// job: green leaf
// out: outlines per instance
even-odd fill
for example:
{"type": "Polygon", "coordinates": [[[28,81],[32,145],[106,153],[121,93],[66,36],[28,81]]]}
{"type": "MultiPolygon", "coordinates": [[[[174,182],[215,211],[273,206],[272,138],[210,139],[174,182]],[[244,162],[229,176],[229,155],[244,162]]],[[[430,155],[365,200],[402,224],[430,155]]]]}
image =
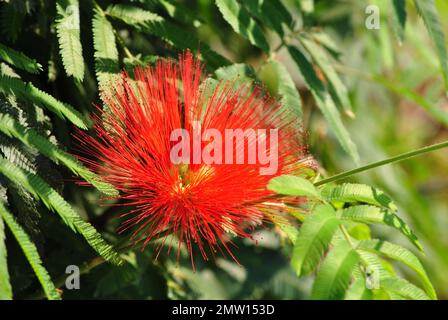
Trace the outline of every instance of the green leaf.
{"type": "Polygon", "coordinates": [[[50,276],[45,268],[42,264],[42,262],[36,247],[22,228],[15,220],[13,215],[8,211],[2,202],[0,202],[0,214],[3,219],[6,223],[9,228],[19,244],[27,259],[35,273],[46,295],[49,300],[60,300],[60,296],[55,287],[52,281],[50,276]]]}
{"type": "Polygon", "coordinates": [[[101,181],[101,179],[95,174],[82,165],[77,159],[60,149],[45,137],[38,134],[34,129],[26,128],[13,118],[6,114],[0,114],[0,131],[7,135],[7,136],[17,138],[26,145],[37,149],[41,153],[57,163],[60,162],[67,166],[71,171],[80,176],[90,183],[103,193],[113,196],[119,194],[112,185],[101,181]]]}
{"type": "Polygon", "coordinates": [[[244,81],[253,81],[256,77],[254,69],[249,65],[242,63],[238,64],[234,64],[226,66],[219,68],[215,71],[216,78],[220,80],[231,81],[239,80],[244,81]]]}
{"type": "Polygon", "coordinates": [[[313,184],[307,180],[301,177],[290,175],[283,175],[274,178],[270,180],[267,187],[268,189],[277,193],[292,196],[302,196],[311,197],[319,199],[322,197],[319,192],[313,184]]]}
{"type": "Polygon", "coordinates": [[[39,176],[25,171],[15,166],[7,160],[0,158],[0,172],[10,180],[21,185],[37,199],[41,199],[48,208],[57,212],[66,224],[75,232],[79,232],[87,241],[94,250],[106,260],[115,264],[121,264],[122,260],[110,245],[106,243],[102,237],[91,224],[85,222],[63,198],[39,176]]]}
{"type": "Polygon", "coordinates": [[[320,268],[313,286],[311,296],[312,299],[325,300],[340,300],[344,298],[346,291],[350,284],[352,276],[352,273],[359,260],[359,256],[347,243],[340,241],[328,254],[320,268]]]}
{"type": "Polygon", "coordinates": [[[25,98],[30,101],[48,109],[62,119],[66,118],[71,122],[80,128],[87,129],[90,125],[90,121],[70,105],[59,101],[52,96],[42,91],[29,82],[23,82],[21,79],[0,75],[0,92],[7,94],[11,94],[20,98],[25,98]]]}
{"type": "Polygon", "coordinates": [[[417,300],[430,300],[430,299],[423,290],[417,287],[406,280],[401,278],[392,277],[381,280],[381,286],[387,291],[385,292],[396,294],[406,299],[417,300]]]}
{"type": "Polygon", "coordinates": [[[367,240],[371,239],[371,231],[370,227],[366,224],[362,223],[350,222],[346,222],[345,225],[350,236],[357,240],[367,240]]]}
{"type": "Polygon", "coordinates": [[[448,56],[446,46],[446,40],[434,0],[414,0],[415,5],[425,24],[427,28],[429,34],[435,44],[436,48],[437,54],[439,58],[443,74],[446,89],[448,90],[448,56]]]}
{"type": "MultiPolygon", "coordinates": [[[[12,290],[10,282],[7,261],[7,254],[5,242],[5,232],[3,220],[2,215],[0,215],[0,300],[11,300],[13,296],[12,294],[12,290]]],[[[6,210],[3,205],[0,200],[0,210],[6,210]]]]}
{"type": "Polygon", "coordinates": [[[260,77],[267,86],[271,94],[280,98],[280,101],[284,109],[290,111],[285,114],[291,114],[299,123],[302,119],[303,115],[301,98],[294,82],[290,74],[283,64],[274,60],[270,60],[262,69],[260,72],[260,77]]]}
{"type": "Polygon", "coordinates": [[[362,241],[358,244],[358,248],[380,254],[403,263],[416,272],[420,278],[425,289],[428,295],[432,299],[437,299],[436,293],[428,276],[424,268],[418,258],[410,251],[402,247],[389,242],[376,239],[372,240],[366,240],[362,241]]]}
{"type": "Polygon", "coordinates": [[[381,280],[388,278],[395,275],[392,269],[388,268],[384,260],[380,259],[378,255],[369,251],[364,250],[357,248],[356,250],[359,256],[361,261],[360,267],[362,268],[363,276],[364,277],[366,286],[369,290],[380,289],[381,285],[381,280]]]}
{"type": "Polygon", "coordinates": [[[327,33],[323,31],[317,30],[313,30],[306,34],[310,36],[316,41],[316,42],[322,46],[335,57],[338,57],[342,55],[342,53],[339,47],[336,42],[336,39],[333,39],[332,36],[327,33]]]}
{"type": "Polygon", "coordinates": [[[297,237],[299,232],[298,232],[297,228],[292,225],[291,225],[290,221],[284,221],[278,222],[274,220],[273,220],[276,226],[278,226],[286,235],[293,245],[295,245],[297,237]]]}
{"type": "Polygon", "coordinates": [[[356,278],[346,292],[344,299],[347,300],[371,300],[373,299],[373,295],[371,290],[370,290],[366,287],[366,283],[364,277],[361,276],[356,278]]]}
{"type": "Polygon", "coordinates": [[[321,80],[318,78],[312,65],[303,54],[303,53],[293,46],[289,46],[288,49],[291,56],[299,68],[307,86],[312,93],[316,101],[318,107],[320,108],[330,127],[336,136],[344,150],[351,156],[355,163],[359,163],[359,157],[356,145],[353,142],[341,119],[340,114],[327,90],[321,80]]]}
{"type": "Polygon", "coordinates": [[[136,27],[140,27],[145,25],[145,23],[155,21],[163,21],[164,19],[160,16],[156,14],[146,10],[140,8],[135,6],[120,4],[112,5],[107,8],[107,14],[114,18],[119,19],[126,23],[126,24],[133,25],[136,27]]]}
{"type": "Polygon", "coordinates": [[[317,205],[314,209],[309,217],[304,222],[297,237],[291,260],[292,266],[298,275],[305,275],[311,273],[316,267],[329,245],[340,222],[336,217],[334,209],[328,205],[317,205]]]}
{"type": "Polygon", "coordinates": [[[352,107],[348,94],[348,91],[345,85],[342,81],[334,68],[332,63],[329,59],[322,47],[313,41],[304,37],[299,37],[300,41],[312,58],[322,71],[327,81],[330,88],[330,92],[334,97],[335,101],[344,109],[347,114],[353,116],[352,107]]]}
{"type": "Polygon", "coordinates": [[[228,22],[235,32],[248,39],[250,43],[260,48],[265,52],[269,52],[269,45],[264,35],[262,30],[254,19],[250,17],[249,12],[235,0],[216,0],[216,4],[224,19],[228,22]]]}
{"type": "Polygon", "coordinates": [[[118,19],[142,32],[154,35],[160,38],[171,45],[183,50],[190,50],[195,51],[195,48],[200,48],[201,56],[202,54],[210,67],[217,68],[231,63],[228,60],[214,51],[210,49],[210,47],[204,43],[202,43],[195,37],[193,33],[178,26],[153,13],[134,6],[118,4],[116,5],[109,6],[106,13],[111,17],[115,19],[118,19]]]}
{"type": "Polygon", "coordinates": [[[92,23],[93,25],[93,36],[95,64],[96,75],[100,91],[104,91],[109,87],[114,87],[120,79],[120,70],[118,62],[119,57],[113,28],[111,24],[103,14],[96,9],[94,15],[92,23]]]}
{"type": "Polygon", "coordinates": [[[246,0],[241,2],[247,10],[248,10],[250,14],[258,19],[271,29],[275,30],[282,39],[284,35],[284,27],[290,29],[293,23],[292,16],[282,3],[278,0],[271,0],[267,1],[263,0],[246,0]]]}
{"type": "Polygon", "coordinates": [[[393,18],[394,25],[394,29],[400,44],[403,42],[405,34],[405,27],[407,18],[406,5],[406,0],[393,0],[393,5],[394,19],[393,18]]]}
{"type": "Polygon", "coordinates": [[[160,0],[155,2],[163,7],[170,17],[178,21],[198,27],[204,23],[203,19],[197,13],[194,8],[192,8],[187,4],[176,2],[172,0],[160,0]]]}
{"type": "Polygon", "coordinates": [[[382,224],[387,225],[394,228],[398,230],[409,239],[412,244],[416,246],[419,250],[424,251],[416,236],[413,232],[403,220],[390,210],[385,209],[367,205],[360,205],[358,206],[354,206],[341,210],[340,218],[344,220],[349,220],[363,223],[372,224],[382,224]]]}
{"type": "Polygon", "coordinates": [[[328,186],[322,189],[321,193],[325,199],[329,202],[358,203],[356,202],[364,203],[387,208],[393,211],[397,211],[397,207],[390,198],[382,191],[373,187],[367,185],[361,184],[344,183],[339,185],[333,186],[328,186]]]}
{"type": "Polygon", "coordinates": [[[82,81],[84,77],[84,62],[82,52],[82,47],[80,39],[80,26],[79,5],[78,0],[56,0],[56,7],[57,14],[56,25],[56,29],[62,61],[67,75],[72,76],[77,80],[82,81]]]}
{"type": "MultiPolygon", "coordinates": [[[[374,300],[382,300],[391,299],[395,300],[404,298],[395,292],[387,291],[383,285],[388,285],[388,280],[393,279],[398,279],[391,265],[386,261],[379,258],[378,255],[358,248],[356,250],[360,257],[361,261],[361,269],[363,276],[365,289],[363,293],[361,288],[351,288],[348,290],[346,298],[351,299],[356,298],[357,295],[361,294],[374,300]]],[[[356,277],[356,272],[353,273],[356,277]]],[[[359,276],[357,280],[359,282],[359,276]]]]}
{"type": "Polygon", "coordinates": [[[20,69],[27,71],[27,72],[36,74],[42,71],[42,66],[33,59],[30,58],[22,53],[12,49],[0,43],[0,59],[20,69]]]}

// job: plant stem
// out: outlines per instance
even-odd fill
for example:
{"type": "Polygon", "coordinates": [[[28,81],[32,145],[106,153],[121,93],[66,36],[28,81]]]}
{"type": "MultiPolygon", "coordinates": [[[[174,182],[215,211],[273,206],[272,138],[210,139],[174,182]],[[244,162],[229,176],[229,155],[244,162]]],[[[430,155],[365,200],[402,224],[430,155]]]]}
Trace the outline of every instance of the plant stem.
{"type": "Polygon", "coordinates": [[[448,140],[443,142],[439,143],[428,146],[415,150],[408,152],[386,159],[376,162],[371,163],[361,167],[347,171],[341,173],[325,179],[319,181],[315,183],[315,186],[320,186],[328,183],[337,181],[348,177],[358,173],[366,171],[371,169],[389,164],[403,161],[413,157],[417,156],[437,150],[448,147],[448,140]]]}
{"type": "Polygon", "coordinates": [[[349,234],[344,225],[340,224],[339,227],[342,232],[345,239],[352,249],[355,249],[355,247],[353,243],[349,234]]]}

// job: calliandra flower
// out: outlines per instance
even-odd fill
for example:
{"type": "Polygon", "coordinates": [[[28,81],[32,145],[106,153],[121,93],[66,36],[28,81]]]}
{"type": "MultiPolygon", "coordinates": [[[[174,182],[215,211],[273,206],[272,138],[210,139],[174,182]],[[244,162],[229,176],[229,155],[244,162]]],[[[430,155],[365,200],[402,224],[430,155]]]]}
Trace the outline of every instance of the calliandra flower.
{"type": "MultiPolygon", "coordinates": [[[[137,68],[133,78],[123,72],[121,81],[102,97],[108,106],[96,116],[95,137],[79,132],[76,136],[81,147],[90,157],[80,157],[89,167],[118,190],[125,206],[129,206],[129,210],[120,217],[124,219],[118,231],[133,229],[132,237],[136,241],[143,241],[145,245],[155,239],[163,244],[168,238],[177,239],[178,247],[177,254],[179,259],[180,245],[185,244],[193,260],[193,248],[197,247],[205,260],[219,250],[234,257],[229,247],[231,235],[251,238],[250,232],[256,226],[269,219],[267,213],[272,211],[272,205],[282,203],[265,187],[270,179],[281,174],[295,173],[302,168],[306,150],[303,144],[303,133],[290,111],[251,83],[243,84],[239,81],[216,82],[204,81],[203,66],[188,52],[179,56],[179,61],[161,60],[153,67],[137,68]],[[225,139],[229,129],[249,134],[243,144],[235,139],[225,139]],[[269,170],[266,158],[275,161],[269,170]],[[173,159],[173,151],[179,151],[178,158],[173,159]],[[174,136],[179,130],[187,135],[174,136]],[[271,139],[276,132],[278,140],[271,139]],[[258,149],[254,155],[255,145],[258,149]]],[[[159,245],[158,254],[163,246],[159,245]]]]}

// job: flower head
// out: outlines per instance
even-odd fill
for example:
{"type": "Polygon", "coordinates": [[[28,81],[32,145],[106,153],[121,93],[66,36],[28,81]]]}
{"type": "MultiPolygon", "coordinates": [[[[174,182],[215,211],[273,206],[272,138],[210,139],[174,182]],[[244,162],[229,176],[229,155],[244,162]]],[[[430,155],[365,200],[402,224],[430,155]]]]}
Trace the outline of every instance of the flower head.
{"type": "Polygon", "coordinates": [[[179,248],[183,243],[191,253],[196,245],[205,259],[218,250],[231,254],[229,247],[229,234],[250,238],[250,230],[267,219],[267,211],[273,203],[281,201],[271,197],[269,205],[265,200],[273,194],[265,188],[269,180],[278,175],[295,172],[302,167],[305,151],[300,127],[287,109],[266,94],[258,87],[233,81],[223,82],[204,81],[202,65],[188,51],[179,57],[179,61],[161,60],[154,67],[136,68],[133,79],[123,72],[122,82],[103,95],[108,111],[101,111],[94,127],[95,137],[82,133],[76,134],[84,151],[94,156],[94,160],[81,158],[93,170],[119,190],[121,199],[130,209],[123,216],[120,232],[133,229],[133,238],[147,243],[160,237],[164,241],[169,238],[177,239],[179,248]]]}

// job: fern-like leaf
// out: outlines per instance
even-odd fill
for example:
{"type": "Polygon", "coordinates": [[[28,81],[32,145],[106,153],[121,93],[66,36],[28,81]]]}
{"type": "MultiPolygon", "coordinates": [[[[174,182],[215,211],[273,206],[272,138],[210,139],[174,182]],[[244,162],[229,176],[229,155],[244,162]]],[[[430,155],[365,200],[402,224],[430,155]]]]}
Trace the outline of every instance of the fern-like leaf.
{"type": "Polygon", "coordinates": [[[314,270],[328,247],[339,224],[340,223],[332,207],[328,205],[318,205],[313,211],[310,217],[307,218],[301,228],[297,237],[291,260],[292,265],[297,274],[300,275],[308,274],[314,270]]]}
{"type": "Polygon", "coordinates": [[[358,248],[376,253],[384,256],[388,258],[396,260],[406,265],[417,273],[420,278],[427,293],[432,299],[437,299],[436,293],[427,274],[418,258],[410,251],[402,247],[389,242],[376,239],[372,240],[363,240],[358,244],[358,248]]]}
{"type": "Polygon", "coordinates": [[[110,85],[114,86],[120,79],[120,71],[118,61],[118,50],[116,45],[116,41],[112,25],[111,24],[103,13],[96,10],[92,21],[93,27],[93,38],[95,53],[94,52],[95,62],[95,68],[100,91],[104,91],[110,85]]]}
{"type": "Polygon", "coordinates": [[[381,280],[381,286],[389,293],[396,294],[401,297],[408,300],[430,300],[427,294],[421,289],[406,280],[401,278],[392,277],[381,280]]]}
{"type": "Polygon", "coordinates": [[[262,0],[246,0],[241,3],[247,8],[251,15],[255,17],[261,21],[267,26],[277,32],[279,36],[283,38],[284,34],[284,27],[290,29],[293,23],[292,16],[282,3],[281,1],[277,0],[272,0],[268,1],[262,0]]]}
{"type": "Polygon", "coordinates": [[[101,181],[99,177],[84,166],[75,158],[57,147],[46,138],[40,135],[33,129],[24,127],[10,116],[5,114],[0,114],[0,131],[9,136],[18,139],[26,145],[30,147],[35,148],[41,153],[57,163],[61,162],[74,173],[82,177],[102,192],[109,195],[117,195],[118,192],[109,184],[101,181]]]}
{"type": "Polygon", "coordinates": [[[372,224],[382,224],[387,225],[394,228],[398,230],[409,239],[411,243],[421,251],[423,251],[423,248],[418,240],[417,236],[414,233],[406,223],[392,211],[385,209],[367,205],[360,205],[351,207],[341,210],[340,218],[344,220],[349,220],[363,223],[372,224]]]}
{"type": "Polygon", "coordinates": [[[36,74],[42,71],[42,66],[33,59],[30,58],[22,53],[12,49],[0,43],[0,58],[6,62],[18,68],[26,71],[32,73],[36,74]]]}
{"type": "Polygon", "coordinates": [[[48,299],[53,300],[60,300],[60,295],[56,290],[55,286],[52,281],[50,276],[45,268],[42,264],[42,262],[36,247],[22,228],[15,220],[13,215],[8,211],[4,204],[0,200],[0,214],[19,244],[25,255],[36,275],[48,299]]]}
{"type": "Polygon", "coordinates": [[[337,300],[343,299],[351,281],[352,273],[358,262],[359,257],[355,250],[346,243],[342,241],[339,241],[326,257],[320,268],[313,286],[311,297],[314,299],[337,300]]]}
{"type": "Polygon", "coordinates": [[[446,89],[448,90],[448,55],[446,47],[446,41],[442,26],[437,10],[436,5],[434,0],[414,0],[415,5],[424,22],[431,37],[436,47],[436,51],[439,58],[443,74],[446,89]]]}
{"type": "Polygon", "coordinates": [[[371,300],[373,299],[373,295],[372,291],[367,288],[365,278],[361,275],[357,276],[354,272],[354,278],[355,278],[353,282],[347,291],[346,291],[344,299],[347,300],[371,300]]]}
{"type": "Polygon", "coordinates": [[[57,16],[56,23],[56,28],[60,51],[64,68],[68,76],[72,76],[77,80],[82,81],[84,77],[84,62],[82,54],[82,47],[80,39],[80,28],[79,5],[78,0],[58,0],[56,3],[57,16]]]}
{"type": "Polygon", "coordinates": [[[90,125],[90,121],[70,105],[59,101],[52,96],[39,89],[29,82],[27,83],[17,78],[2,75],[0,78],[0,91],[6,94],[11,94],[21,98],[25,98],[30,101],[48,109],[62,119],[66,118],[80,128],[87,129],[90,125]]]}
{"type": "Polygon", "coordinates": [[[328,186],[324,188],[321,192],[323,196],[327,201],[331,202],[354,203],[364,203],[377,206],[382,207],[389,209],[393,211],[397,211],[397,207],[389,197],[382,191],[373,187],[367,185],[359,184],[345,183],[340,185],[334,186],[328,186]]]}
{"type": "Polygon", "coordinates": [[[306,49],[309,53],[312,58],[322,71],[328,83],[330,91],[338,105],[342,107],[346,114],[352,115],[352,108],[350,100],[348,95],[348,91],[345,85],[334,68],[333,64],[330,60],[322,47],[312,40],[305,37],[301,37],[300,40],[302,44],[306,49]]]}
{"type": "Polygon", "coordinates": [[[406,0],[393,0],[393,7],[394,17],[393,21],[394,25],[394,29],[400,44],[403,42],[405,34],[405,27],[407,18],[406,5],[406,0]]]}
{"type": "MultiPolygon", "coordinates": [[[[9,275],[7,263],[7,254],[5,242],[5,230],[2,215],[0,215],[0,300],[12,300],[12,290],[9,278],[9,275]]],[[[0,198],[0,210],[2,210],[1,205],[2,207],[1,201],[2,201],[0,198]]]]}
{"type": "Polygon", "coordinates": [[[264,35],[262,30],[258,24],[250,15],[246,8],[244,7],[235,0],[216,0],[216,4],[220,11],[224,19],[228,22],[235,32],[248,39],[250,43],[258,47],[264,51],[269,53],[269,45],[264,35]]]}
{"type": "Polygon", "coordinates": [[[288,111],[287,113],[292,115],[299,124],[302,119],[303,115],[301,98],[296,86],[289,72],[283,64],[275,60],[271,59],[261,70],[260,77],[273,95],[278,96],[283,108],[288,111]]]}
{"type": "Polygon", "coordinates": [[[20,184],[37,199],[41,199],[48,208],[57,212],[66,224],[75,232],[79,232],[87,241],[94,250],[106,260],[115,264],[121,264],[122,260],[110,245],[106,243],[102,237],[91,224],[85,222],[63,198],[41,178],[35,174],[29,173],[15,166],[3,158],[0,158],[0,172],[10,180],[20,184]]]}
{"type": "Polygon", "coordinates": [[[196,38],[193,33],[189,32],[166,20],[162,17],[146,10],[130,5],[117,4],[108,7],[107,14],[115,19],[119,19],[130,26],[136,28],[140,31],[157,36],[168,43],[182,50],[200,48],[200,52],[205,58],[208,63],[208,65],[216,69],[222,66],[230,64],[228,60],[211,49],[204,43],[200,43],[199,39],[196,38]]]}
{"type": "Polygon", "coordinates": [[[317,105],[322,112],[332,130],[343,148],[352,158],[355,163],[359,163],[359,155],[356,147],[343,123],[339,112],[329,92],[317,75],[312,64],[308,60],[304,54],[294,46],[289,46],[288,49],[291,56],[299,68],[307,86],[311,91],[316,101],[317,105]]]}

